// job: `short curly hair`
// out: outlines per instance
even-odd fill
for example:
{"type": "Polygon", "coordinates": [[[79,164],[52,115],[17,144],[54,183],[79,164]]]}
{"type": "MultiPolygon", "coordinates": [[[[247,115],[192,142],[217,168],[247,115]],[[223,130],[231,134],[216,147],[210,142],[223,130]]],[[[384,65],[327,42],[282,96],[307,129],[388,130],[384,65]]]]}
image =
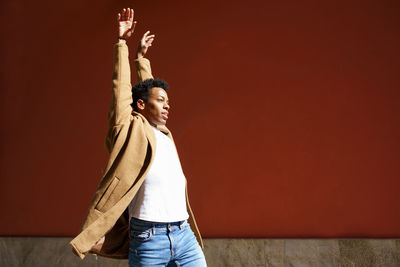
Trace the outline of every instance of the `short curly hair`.
{"type": "Polygon", "coordinates": [[[134,111],[138,111],[137,103],[138,99],[142,99],[146,104],[148,101],[149,96],[151,93],[151,89],[155,87],[159,87],[164,89],[166,92],[168,89],[168,83],[164,80],[159,78],[155,78],[153,79],[147,79],[141,82],[136,83],[132,88],[132,95],[133,101],[131,105],[134,110],[134,111]]]}

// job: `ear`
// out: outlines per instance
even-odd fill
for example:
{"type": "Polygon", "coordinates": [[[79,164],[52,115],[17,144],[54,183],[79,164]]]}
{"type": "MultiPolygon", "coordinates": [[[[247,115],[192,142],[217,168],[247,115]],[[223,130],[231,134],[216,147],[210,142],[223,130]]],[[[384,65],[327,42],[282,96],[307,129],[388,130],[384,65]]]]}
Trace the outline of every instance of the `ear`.
{"type": "Polygon", "coordinates": [[[137,102],[137,106],[139,110],[144,110],[145,106],[145,102],[141,99],[138,99],[137,102]]]}

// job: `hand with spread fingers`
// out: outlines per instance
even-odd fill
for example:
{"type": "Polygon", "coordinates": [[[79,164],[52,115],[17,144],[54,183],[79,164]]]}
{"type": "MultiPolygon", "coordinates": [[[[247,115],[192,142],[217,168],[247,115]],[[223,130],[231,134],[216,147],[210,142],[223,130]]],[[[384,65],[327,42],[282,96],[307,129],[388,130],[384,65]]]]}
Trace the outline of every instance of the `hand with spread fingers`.
{"type": "Polygon", "coordinates": [[[143,36],[140,42],[139,43],[137,51],[137,58],[141,58],[145,56],[149,47],[152,46],[152,42],[154,41],[155,36],[154,34],[150,35],[150,31],[147,31],[143,36]]]}
{"type": "Polygon", "coordinates": [[[118,26],[118,38],[121,39],[125,39],[125,40],[131,36],[133,34],[136,23],[136,21],[133,21],[134,16],[134,12],[133,9],[129,8],[125,9],[125,7],[120,14],[119,12],[117,16],[118,26]]]}

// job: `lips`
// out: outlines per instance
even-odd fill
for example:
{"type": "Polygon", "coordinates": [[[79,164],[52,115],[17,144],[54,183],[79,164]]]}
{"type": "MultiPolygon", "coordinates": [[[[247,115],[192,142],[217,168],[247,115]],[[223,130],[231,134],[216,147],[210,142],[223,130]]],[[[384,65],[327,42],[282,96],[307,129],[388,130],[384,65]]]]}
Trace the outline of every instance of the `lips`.
{"type": "Polygon", "coordinates": [[[164,119],[168,119],[168,112],[162,112],[162,116],[164,119]]]}

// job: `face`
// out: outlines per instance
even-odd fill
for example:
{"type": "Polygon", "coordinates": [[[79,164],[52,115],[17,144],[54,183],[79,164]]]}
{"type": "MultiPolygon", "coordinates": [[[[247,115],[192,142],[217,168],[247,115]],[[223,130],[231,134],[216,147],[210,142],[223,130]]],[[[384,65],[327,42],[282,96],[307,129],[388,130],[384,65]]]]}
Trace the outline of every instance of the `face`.
{"type": "Polygon", "coordinates": [[[151,93],[147,103],[140,99],[137,102],[138,109],[141,114],[148,120],[150,124],[154,126],[161,125],[165,125],[167,121],[169,112],[168,112],[170,107],[169,102],[168,96],[165,90],[159,87],[155,87],[151,89],[151,93]]]}

